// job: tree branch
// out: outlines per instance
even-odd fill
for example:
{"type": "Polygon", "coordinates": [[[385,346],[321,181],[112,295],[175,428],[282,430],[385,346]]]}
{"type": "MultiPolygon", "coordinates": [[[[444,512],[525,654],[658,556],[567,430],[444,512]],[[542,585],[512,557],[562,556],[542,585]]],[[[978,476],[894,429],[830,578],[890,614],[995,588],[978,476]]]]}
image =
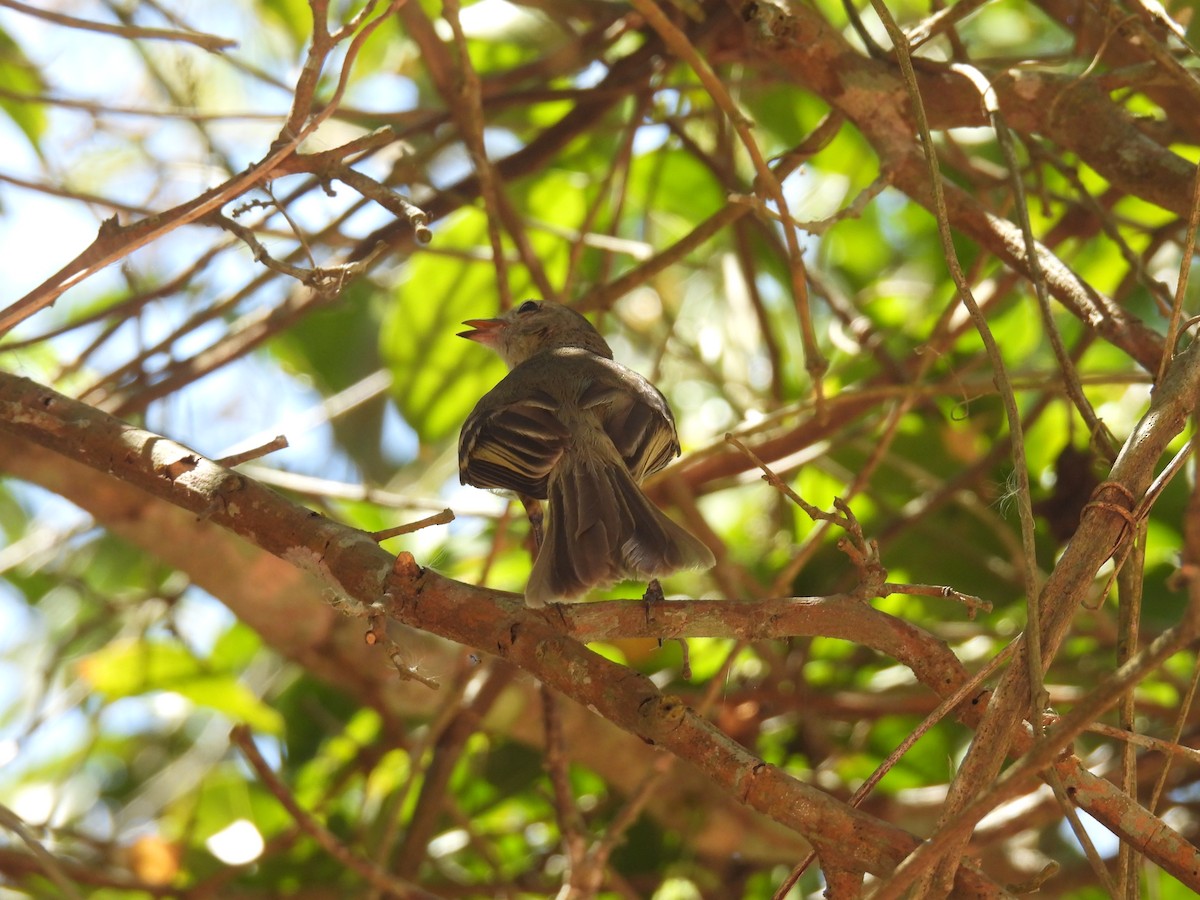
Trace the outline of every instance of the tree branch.
{"type": "MultiPolygon", "coordinates": [[[[366,535],[310,511],[168,439],[130,425],[21,377],[0,373],[0,432],[22,437],[106,473],[236,533],[313,576],[334,592],[341,608],[367,616],[369,606],[381,600],[399,622],[506,659],[644,741],[663,747],[696,766],[737,799],[804,835],[817,848],[837,846],[840,859],[884,876],[919,844],[915,837],[846,805],[755,757],[674,697],[662,694],[647,677],[601,657],[559,630],[554,609],[535,614],[514,597],[455,582],[419,566],[406,551],[394,559],[366,535]]],[[[963,871],[961,878],[985,895],[1000,896],[974,873],[963,871]]]]}

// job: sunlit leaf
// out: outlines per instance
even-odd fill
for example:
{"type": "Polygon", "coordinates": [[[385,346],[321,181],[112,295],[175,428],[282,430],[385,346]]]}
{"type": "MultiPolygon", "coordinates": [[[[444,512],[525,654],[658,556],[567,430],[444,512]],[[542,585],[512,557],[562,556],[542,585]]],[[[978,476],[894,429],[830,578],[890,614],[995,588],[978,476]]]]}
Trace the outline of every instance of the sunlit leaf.
{"type": "Polygon", "coordinates": [[[6,93],[0,97],[0,107],[17,126],[34,147],[38,147],[48,121],[45,106],[35,100],[47,88],[38,70],[8,32],[0,29],[0,84],[6,88],[6,93]],[[21,99],[9,93],[28,96],[29,100],[21,99]]]}
{"type": "MultiPolygon", "coordinates": [[[[427,440],[435,443],[460,427],[476,401],[502,377],[504,369],[498,358],[484,347],[457,337],[465,319],[491,317],[498,313],[494,271],[486,262],[441,255],[459,246],[477,244],[483,237],[483,225],[478,215],[467,210],[450,225],[437,231],[438,254],[424,253],[413,259],[397,299],[386,312],[381,337],[382,353],[394,375],[393,396],[405,420],[427,440]]],[[[527,279],[514,271],[514,294],[525,297],[527,279]]]]}
{"type": "Polygon", "coordinates": [[[130,640],[114,642],[80,660],[77,667],[78,674],[96,691],[110,700],[158,691],[169,691],[183,696],[197,705],[223,714],[236,722],[244,722],[262,732],[277,733],[282,729],[282,720],[276,711],[267,706],[232,674],[215,671],[180,645],[156,641],[130,640]]]}

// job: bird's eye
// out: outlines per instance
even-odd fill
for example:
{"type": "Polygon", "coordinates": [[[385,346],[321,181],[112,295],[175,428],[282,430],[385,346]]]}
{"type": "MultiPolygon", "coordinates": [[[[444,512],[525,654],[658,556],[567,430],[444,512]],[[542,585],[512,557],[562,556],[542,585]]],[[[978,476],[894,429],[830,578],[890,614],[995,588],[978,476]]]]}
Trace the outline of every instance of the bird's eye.
{"type": "Polygon", "coordinates": [[[528,300],[519,305],[517,312],[520,314],[524,314],[532,312],[540,308],[541,304],[536,301],[528,300]]]}

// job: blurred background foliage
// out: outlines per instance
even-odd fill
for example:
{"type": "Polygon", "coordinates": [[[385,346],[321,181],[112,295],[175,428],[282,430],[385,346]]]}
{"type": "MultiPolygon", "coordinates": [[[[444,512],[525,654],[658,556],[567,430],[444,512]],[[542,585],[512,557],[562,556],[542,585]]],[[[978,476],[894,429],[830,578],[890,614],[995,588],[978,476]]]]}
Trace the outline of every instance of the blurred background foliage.
{"type": "MultiPolygon", "coordinates": [[[[520,592],[530,568],[519,506],[456,483],[457,431],[477,398],[504,374],[498,359],[455,336],[459,322],[547,292],[590,313],[622,361],[655,380],[675,408],[685,457],[650,489],[721,549],[718,571],[668,578],[668,595],[746,599],[849,591],[856,575],[828,526],[810,521],[723,440],[733,430],[806,500],[824,509],[844,496],[897,582],[945,585],[993,604],[977,617],[947,599],[893,594],[875,605],[936,635],[973,671],[991,659],[1024,627],[1023,567],[1008,426],[981,340],[958,302],[932,214],[892,184],[879,147],[850,121],[828,123],[836,102],[757,49],[751,30],[788,4],[657,3],[719,75],[767,160],[802,149],[801,163],[781,184],[803,253],[809,304],[797,298],[777,204],[756,197],[755,171],[730,121],[691,66],[675,57],[635,4],[583,1],[446,3],[408,0],[364,41],[337,99],[348,40],[326,57],[311,108],[337,107],[300,150],[330,153],[380,128],[393,136],[345,159],[377,185],[428,210],[432,240],[423,244],[379,199],[315,169],[276,177],[223,208],[261,243],[257,250],[216,218],[168,231],[25,320],[0,343],[0,364],[217,457],[284,433],[291,446],[242,470],[342,522],[373,532],[450,506],[458,518],[392,542],[450,577],[520,592]],[[266,261],[341,273],[316,290],[266,261]],[[828,369],[815,384],[801,318],[808,314],[828,369]],[[706,219],[740,209],[704,239],[686,243],[706,219]],[[490,161],[490,195],[475,176],[479,143],[490,161]]],[[[528,677],[502,671],[471,651],[428,641],[413,652],[442,690],[365,678],[287,651],[274,618],[248,625],[239,606],[172,554],[119,537],[72,496],[15,476],[0,481],[0,802],[25,825],[0,827],[0,896],[384,896],[388,892],[328,849],[279,799],[284,791],[345,850],[438,896],[544,896],[557,892],[568,860],[545,772],[541,709],[528,677]],[[245,724],[279,784],[271,786],[230,741],[230,727],[245,724]],[[60,861],[48,869],[20,837],[25,832],[60,861]]],[[[0,5],[0,232],[7,303],[22,297],[84,250],[110,215],[126,223],[187,201],[266,155],[289,111],[310,43],[314,8],[336,28],[363,10],[358,1],[216,0],[207,3],[82,1],[0,5]],[[236,45],[212,53],[187,40],[148,40],[143,28],[224,36],[236,45]]],[[[845,800],[940,700],[898,662],[843,639],[691,640],[686,676],[679,645],[618,638],[595,649],[648,673],[762,758],[845,800]]],[[[807,851],[804,842],[673,767],[641,797],[637,764],[599,718],[563,710],[571,793],[588,836],[615,836],[600,894],[613,897],[770,897],[807,851]]],[[[1104,8],[1138,21],[1183,70],[1195,65],[1190,3],[1166,0],[1174,32],[1138,4],[958,0],[963,10],[918,51],[927,69],[968,61],[992,78],[1012,70],[1097,81],[1111,105],[1171,154],[1197,159],[1196,102],[1144,43],[1102,23],[1104,8]]],[[[1018,131],[1020,170],[1034,231],[1085,284],[1163,335],[1183,258],[1186,218],[1140,197],[1044,134],[1018,131]]],[[[1070,401],[1029,281],[960,230],[954,242],[1015,385],[1038,524],[1036,565],[1048,572],[1106,463],[1070,401]]],[[[1104,896],[1045,787],[980,831],[974,851],[998,883],[1027,881],[1053,860],[1062,869],[1042,887],[1051,896],[1104,896]]],[[[1052,316],[1097,414],[1120,443],[1147,407],[1153,373],[1055,302],[1052,316]]],[[[972,731],[948,720],[919,740],[863,803],[864,810],[924,835],[972,731]]],[[[1145,544],[1143,641],[1177,621],[1184,596],[1173,591],[1190,478],[1170,484],[1153,510],[1145,544]]],[[[943,172],[995,215],[1015,219],[1011,176],[992,130],[967,122],[934,133],[943,172]]],[[[1082,609],[1047,678],[1052,706],[1062,712],[1116,665],[1113,599],[1082,609]]],[[[1136,729],[1194,745],[1197,716],[1185,703],[1195,664],[1187,652],[1138,687],[1136,729]]],[[[824,39],[896,71],[884,29],[869,5],[818,0],[802,12],[827,24],[824,39]]],[[[1179,760],[1158,810],[1190,840],[1197,831],[1197,764],[1179,760]]],[[[1121,748],[1107,736],[1082,735],[1075,750],[1099,774],[1112,775],[1121,748]]],[[[943,4],[888,0],[889,11],[911,34],[943,4]]],[[[1150,864],[1130,877],[1162,898],[1193,894],[1150,864]]],[[[1145,792],[1163,770],[1163,755],[1144,752],[1134,774],[1145,792]]],[[[790,893],[811,896],[825,884],[814,866],[790,893]]],[[[903,92],[879,93],[880,117],[906,106],[903,92]]],[[[1090,836],[1110,859],[1117,840],[1096,826],[1090,836]]],[[[254,603],[255,574],[229,572],[254,603]]],[[[619,585],[596,596],[638,597],[641,586],[619,585]]]]}

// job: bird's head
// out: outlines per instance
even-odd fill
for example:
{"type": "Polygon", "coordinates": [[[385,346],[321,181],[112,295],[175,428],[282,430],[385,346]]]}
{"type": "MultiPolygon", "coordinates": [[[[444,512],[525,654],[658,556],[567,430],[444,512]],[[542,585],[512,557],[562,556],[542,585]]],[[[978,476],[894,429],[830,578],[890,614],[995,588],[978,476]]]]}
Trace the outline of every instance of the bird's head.
{"type": "Polygon", "coordinates": [[[460,332],[460,336],[488,346],[500,355],[511,370],[539,352],[567,347],[581,348],[610,359],[613,353],[603,338],[584,316],[574,310],[555,302],[527,300],[495,318],[466,320],[463,324],[469,326],[472,330],[460,332]]]}

